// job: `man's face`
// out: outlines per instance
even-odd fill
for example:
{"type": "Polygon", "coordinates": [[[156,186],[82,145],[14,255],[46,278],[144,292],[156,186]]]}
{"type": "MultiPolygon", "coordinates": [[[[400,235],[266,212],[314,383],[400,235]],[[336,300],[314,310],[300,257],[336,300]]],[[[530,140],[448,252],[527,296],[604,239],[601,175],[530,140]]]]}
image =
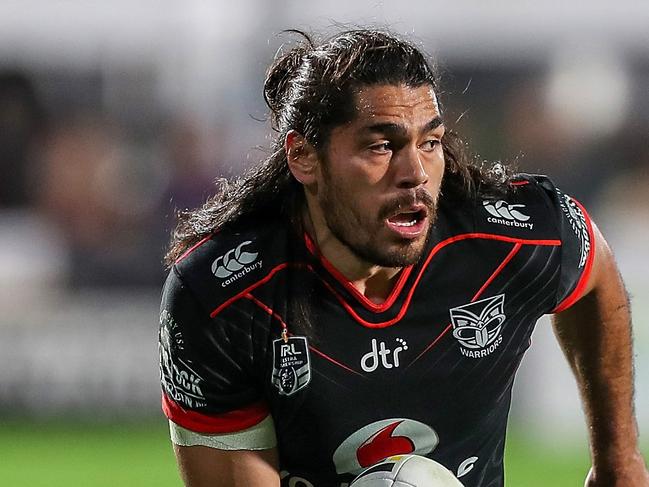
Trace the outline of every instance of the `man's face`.
{"type": "Polygon", "coordinates": [[[333,235],[356,255],[367,263],[387,267],[400,267],[413,264],[421,257],[431,225],[435,218],[437,201],[444,170],[444,159],[441,141],[444,131],[435,94],[430,86],[414,88],[403,85],[378,85],[361,89],[356,96],[356,115],[353,120],[332,130],[323,160],[317,200],[327,225],[333,235]]]}

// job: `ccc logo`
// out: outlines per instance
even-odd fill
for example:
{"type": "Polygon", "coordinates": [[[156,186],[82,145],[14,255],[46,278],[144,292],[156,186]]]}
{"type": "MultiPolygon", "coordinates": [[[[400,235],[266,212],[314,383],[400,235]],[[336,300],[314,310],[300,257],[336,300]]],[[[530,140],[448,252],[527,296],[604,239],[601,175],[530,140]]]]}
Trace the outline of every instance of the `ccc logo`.
{"type": "Polygon", "coordinates": [[[215,276],[223,279],[229,277],[235,272],[239,271],[245,266],[255,261],[258,255],[256,252],[249,252],[242,250],[248,245],[252,243],[252,241],[244,241],[235,248],[230,250],[222,256],[218,257],[213,263],[211,269],[215,276]]]}
{"type": "Polygon", "coordinates": [[[530,216],[523,213],[519,210],[525,208],[525,205],[521,204],[510,204],[501,200],[493,202],[487,201],[483,201],[483,205],[486,211],[496,218],[504,218],[507,220],[515,220],[521,222],[529,221],[530,216]]]}

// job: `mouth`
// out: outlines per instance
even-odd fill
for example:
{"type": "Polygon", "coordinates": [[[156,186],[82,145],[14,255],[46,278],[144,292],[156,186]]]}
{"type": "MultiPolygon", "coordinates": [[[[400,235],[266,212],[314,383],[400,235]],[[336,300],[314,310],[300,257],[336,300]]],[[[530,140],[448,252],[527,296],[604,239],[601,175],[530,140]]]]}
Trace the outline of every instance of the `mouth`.
{"type": "Polygon", "coordinates": [[[420,236],[426,229],[428,217],[428,212],[426,207],[422,205],[418,205],[403,209],[398,212],[388,217],[386,220],[388,228],[389,228],[403,238],[414,239],[420,236]]]}

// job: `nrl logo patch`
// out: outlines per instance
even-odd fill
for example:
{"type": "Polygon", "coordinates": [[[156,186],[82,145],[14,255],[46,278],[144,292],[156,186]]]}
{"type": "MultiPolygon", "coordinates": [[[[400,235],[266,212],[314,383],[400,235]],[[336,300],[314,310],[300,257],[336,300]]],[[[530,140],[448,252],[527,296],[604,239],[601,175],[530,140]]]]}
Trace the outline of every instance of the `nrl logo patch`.
{"type": "Polygon", "coordinates": [[[461,343],[460,351],[464,356],[472,358],[480,358],[491,354],[502,343],[502,325],[506,318],[504,311],[504,293],[450,309],[450,315],[453,327],[453,336],[461,343]]]}
{"type": "Polygon", "coordinates": [[[273,368],[271,381],[278,389],[280,395],[291,395],[304,387],[309,383],[311,376],[309,353],[307,339],[304,337],[288,337],[287,341],[281,338],[273,341],[273,368]]]}

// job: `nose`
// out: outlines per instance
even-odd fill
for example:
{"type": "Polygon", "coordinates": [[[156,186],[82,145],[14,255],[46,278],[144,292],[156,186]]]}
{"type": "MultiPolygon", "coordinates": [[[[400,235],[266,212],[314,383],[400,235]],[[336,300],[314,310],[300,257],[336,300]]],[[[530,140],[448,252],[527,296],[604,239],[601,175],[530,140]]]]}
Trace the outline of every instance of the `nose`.
{"type": "Polygon", "coordinates": [[[402,149],[400,156],[396,162],[396,183],[398,187],[403,189],[414,188],[428,183],[429,176],[423,163],[421,155],[416,147],[410,148],[411,147],[402,149]]]}

